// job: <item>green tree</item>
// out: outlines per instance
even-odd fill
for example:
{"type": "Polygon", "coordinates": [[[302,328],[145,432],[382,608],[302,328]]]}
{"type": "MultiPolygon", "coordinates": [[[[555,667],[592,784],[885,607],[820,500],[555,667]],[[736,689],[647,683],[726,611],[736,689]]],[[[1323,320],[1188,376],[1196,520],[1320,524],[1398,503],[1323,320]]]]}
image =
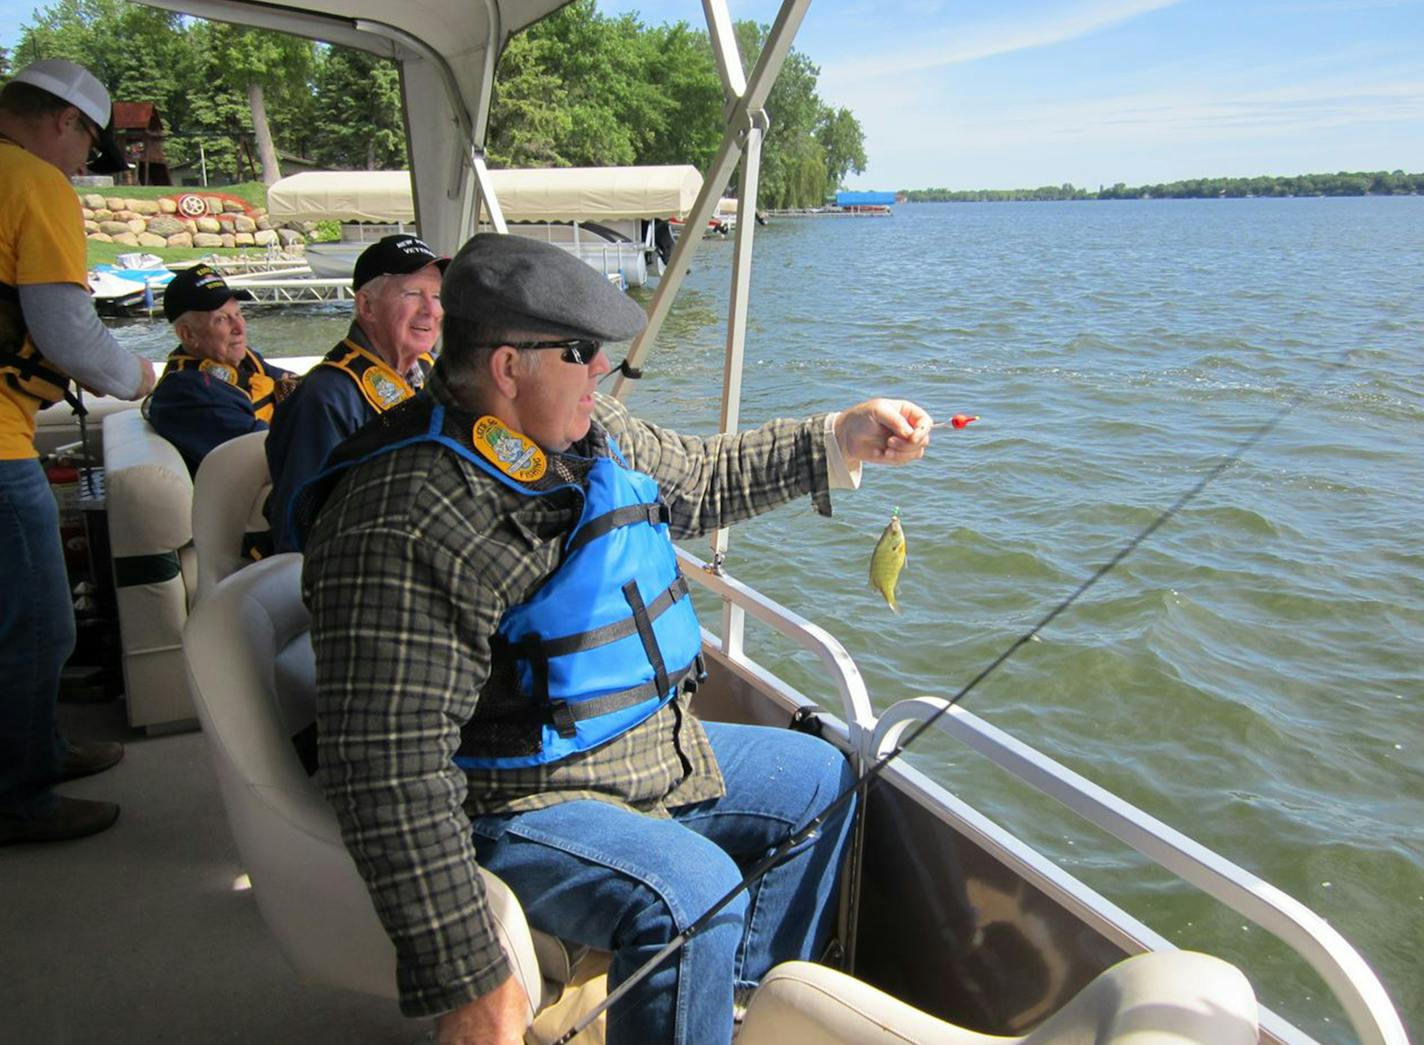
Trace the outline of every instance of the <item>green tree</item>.
{"type": "Polygon", "coordinates": [[[312,110],[310,146],[302,151],[326,166],[370,170],[401,168],[407,164],[398,69],[393,62],[367,53],[329,46],[318,50],[312,110]]]}
{"type": "Polygon", "coordinates": [[[847,174],[851,172],[862,173],[867,166],[862,127],[849,109],[843,107],[835,110],[826,109],[815,134],[825,154],[826,181],[822,194],[830,196],[842,185],[847,174]]]}
{"type": "Polygon", "coordinates": [[[280,178],[280,168],[267,110],[269,94],[277,104],[301,104],[309,100],[311,90],[309,78],[314,64],[314,43],[288,35],[219,23],[207,23],[207,51],[216,59],[217,85],[244,94],[249,107],[251,126],[255,139],[262,181],[269,186],[280,178]]]}

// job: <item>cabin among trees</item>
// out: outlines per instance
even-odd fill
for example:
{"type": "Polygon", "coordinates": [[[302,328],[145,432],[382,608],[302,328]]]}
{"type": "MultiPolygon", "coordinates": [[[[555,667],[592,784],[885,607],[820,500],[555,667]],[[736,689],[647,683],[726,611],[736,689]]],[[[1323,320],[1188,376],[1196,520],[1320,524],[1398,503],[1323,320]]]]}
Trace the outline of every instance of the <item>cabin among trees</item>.
{"type": "Polygon", "coordinates": [[[164,143],[167,133],[156,105],[151,102],[134,102],[114,101],[113,112],[115,136],[132,169],[116,177],[116,184],[169,186],[173,184],[170,170],[164,151],[164,143]]]}

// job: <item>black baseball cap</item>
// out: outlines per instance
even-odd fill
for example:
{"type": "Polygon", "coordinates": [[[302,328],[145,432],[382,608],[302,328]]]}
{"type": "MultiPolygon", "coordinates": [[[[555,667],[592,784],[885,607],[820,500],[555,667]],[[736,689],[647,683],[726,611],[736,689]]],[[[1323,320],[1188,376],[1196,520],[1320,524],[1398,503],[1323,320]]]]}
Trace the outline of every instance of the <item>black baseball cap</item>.
{"type": "Polygon", "coordinates": [[[384,237],[364,250],[355,263],[353,274],[352,289],[357,290],[374,278],[383,275],[405,275],[419,270],[430,264],[436,264],[443,273],[450,262],[450,258],[438,256],[422,239],[406,233],[384,237]]]}
{"type": "Polygon", "coordinates": [[[164,289],[163,302],[165,317],[171,323],[188,311],[213,311],[220,308],[230,300],[251,300],[252,296],[247,290],[232,290],[220,275],[208,264],[200,263],[176,274],[164,289]]]}

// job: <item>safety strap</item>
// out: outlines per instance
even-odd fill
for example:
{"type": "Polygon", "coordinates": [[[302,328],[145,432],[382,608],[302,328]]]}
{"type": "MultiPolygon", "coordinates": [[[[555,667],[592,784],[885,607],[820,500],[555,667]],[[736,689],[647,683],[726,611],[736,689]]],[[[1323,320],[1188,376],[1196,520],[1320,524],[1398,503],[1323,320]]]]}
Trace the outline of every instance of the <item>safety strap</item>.
{"type": "Polygon", "coordinates": [[[553,701],[548,702],[549,720],[561,737],[570,737],[576,734],[575,724],[579,721],[611,713],[665,696],[675,687],[685,688],[687,692],[694,692],[706,675],[703,659],[700,653],[691,664],[665,677],[666,687],[660,689],[657,678],[628,689],[577,702],[553,701]]]}
{"type": "Polygon", "coordinates": [[[644,603],[635,579],[628,582],[622,587],[622,592],[632,611],[635,624],[646,655],[654,671],[654,682],[659,693],[666,693],[668,689],[668,677],[666,668],[647,607],[644,603]]]}
{"type": "Polygon", "coordinates": [[[565,549],[566,557],[583,546],[619,527],[645,522],[654,526],[668,523],[670,519],[670,510],[666,503],[659,501],[650,503],[641,503],[618,508],[592,519],[575,534],[565,549]]]}
{"type": "MultiPolygon", "coordinates": [[[[639,628],[634,620],[624,619],[596,629],[554,639],[545,638],[535,633],[524,636],[518,643],[509,643],[497,636],[495,642],[513,650],[534,664],[542,660],[546,664],[550,659],[605,645],[635,633],[639,628]]],[[[687,579],[680,574],[652,603],[647,604],[646,611],[649,621],[655,620],[681,599],[690,594],[687,579]]],[[[546,689],[535,693],[541,698],[547,693],[546,689]]]]}

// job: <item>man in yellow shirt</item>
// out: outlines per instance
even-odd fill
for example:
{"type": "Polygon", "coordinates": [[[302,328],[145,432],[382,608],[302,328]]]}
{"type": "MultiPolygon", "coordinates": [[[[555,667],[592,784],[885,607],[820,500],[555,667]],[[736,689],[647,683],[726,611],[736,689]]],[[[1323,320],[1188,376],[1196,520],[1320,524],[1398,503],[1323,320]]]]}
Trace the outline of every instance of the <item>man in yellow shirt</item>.
{"type": "Polygon", "coordinates": [[[86,172],[113,173],[128,168],[112,135],[112,107],[107,89],[84,68],[61,59],[31,63],[0,90],[0,575],[6,580],[0,611],[0,845],[76,838],[107,829],[119,815],[116,804],[63,797],[53,792],[54,783],[108,769],[123,756],[117,743],[76,744],[62,738],[55,719],[60,670],[74,647],[75,627],[55,505],[33,445],[36,411],[71,394],[70,383],[126,399],[141,399],[154,387],[153,365],[119,346],[98,320],[88,291],[85,236],[78,198],[67,178],[86,172]]]}

